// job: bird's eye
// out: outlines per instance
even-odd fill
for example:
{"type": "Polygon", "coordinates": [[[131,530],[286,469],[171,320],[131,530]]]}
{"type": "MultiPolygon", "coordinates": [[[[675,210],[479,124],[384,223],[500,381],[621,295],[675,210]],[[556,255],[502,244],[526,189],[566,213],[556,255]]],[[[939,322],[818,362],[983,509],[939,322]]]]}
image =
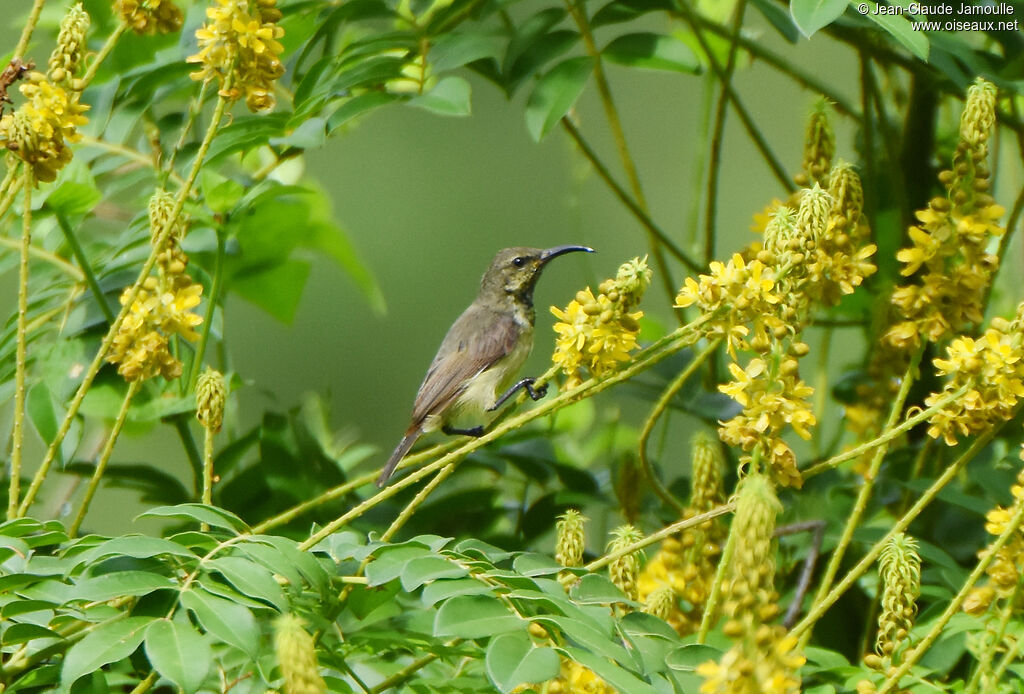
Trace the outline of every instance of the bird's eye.
{"type": "Polygon", "coordinates": [[[521,267],[526,263],[526,259],[522,257],[516,257],[512,260],[512,264],[517,267],[521,267]]]}

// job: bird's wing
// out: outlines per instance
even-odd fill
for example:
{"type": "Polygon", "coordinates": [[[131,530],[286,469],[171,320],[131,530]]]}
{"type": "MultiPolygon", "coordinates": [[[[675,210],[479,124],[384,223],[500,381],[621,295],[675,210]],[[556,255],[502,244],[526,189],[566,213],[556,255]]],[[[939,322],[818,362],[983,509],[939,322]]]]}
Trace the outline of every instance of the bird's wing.
{"type": "Polygon", "coordinates": [[[428,415],[441,412],[453,402],[463,390],[465,382],[493,365],[507,355],[515,348],[521,329],[512,316],[495,313],[472,305],[456,322],[449,331],[418,392],[414,406],[411,428],[419,426],[428,415]]]}

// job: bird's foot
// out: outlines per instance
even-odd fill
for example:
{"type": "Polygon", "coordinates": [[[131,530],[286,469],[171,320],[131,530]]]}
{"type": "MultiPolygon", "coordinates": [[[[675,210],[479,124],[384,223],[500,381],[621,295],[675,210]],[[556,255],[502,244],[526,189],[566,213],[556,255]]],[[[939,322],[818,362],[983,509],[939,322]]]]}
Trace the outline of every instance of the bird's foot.
{"type": "Polygon", "coordinates": [[[441,428],[446,435],[464,435],[474,437],[479,437],[483,435],[485,430],[484,426],[480,425],[467,429],[454,428],[446,425],[441,428]]]}
{"type": "Polygon", "coordinates": [[[524,387],[532,400],[536,401],[542,398],[546,395],[549,386],[545,383],[537,387],[533,387],[536,380],[535,378],[530,378],[528,379],[524,379],[524,387]]]}

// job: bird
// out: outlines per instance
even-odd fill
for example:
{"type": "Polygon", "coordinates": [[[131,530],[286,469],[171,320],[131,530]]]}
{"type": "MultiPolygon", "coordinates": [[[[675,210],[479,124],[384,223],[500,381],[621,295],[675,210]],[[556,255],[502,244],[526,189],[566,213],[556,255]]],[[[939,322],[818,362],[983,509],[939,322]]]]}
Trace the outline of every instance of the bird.
{"type": "Polygon", "coordinates": [[[520,389],[524,389],[536,401],[545,395],[546,386],[534,388],[535,378],[514,379],[532,349],[535,316],[533,292],[541,272],[552,259],[570,252],[594,252],[592,248],[576,245],[561,245],[550,248],[512,247],[499,251],[482,277],[477,297],[452,325],[441,344],[417,393],[409,426],[377,479],[377,487],[384,487],[398,464],[421,435],[440,429],[446,434],[480,436],[496,410],[520,389]]]}

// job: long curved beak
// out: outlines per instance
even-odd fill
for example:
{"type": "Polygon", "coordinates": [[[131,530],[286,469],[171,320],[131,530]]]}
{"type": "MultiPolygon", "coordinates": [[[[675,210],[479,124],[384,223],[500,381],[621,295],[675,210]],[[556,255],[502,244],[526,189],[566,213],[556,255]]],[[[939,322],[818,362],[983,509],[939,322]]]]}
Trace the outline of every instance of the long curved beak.
{"type": "Polygon", "coordinates": [[[561,245],[543,250],[540,255],[540,260],[543,264],[557,256],[567,253],[579,251],[591,253],[595,250],[589,247],[574,245],[561,245]]]}

